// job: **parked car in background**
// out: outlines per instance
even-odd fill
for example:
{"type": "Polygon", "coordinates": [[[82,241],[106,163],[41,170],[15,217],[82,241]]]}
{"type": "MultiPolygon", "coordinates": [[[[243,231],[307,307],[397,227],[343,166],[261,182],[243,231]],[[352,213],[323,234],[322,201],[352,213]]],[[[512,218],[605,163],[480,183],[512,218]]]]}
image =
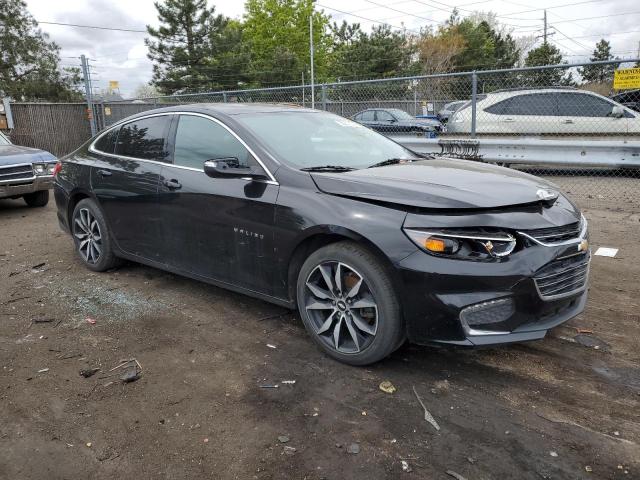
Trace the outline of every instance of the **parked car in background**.
{"type": "Polygon", "coordinates": [[[635,90],[631,90],[622,92],[612,96],[612,100],[640,113],[640,89],[635,90]]]}
{"type": "MultiPolygon", "coordinates": [[[[312,339],[329,355],[348,364],[365,365],[384,358],[406,341],[470,346],[509,343],[544,338],[547,330],[581,313],[586,303],[590,256],[587,239],[587,223],[576,206],[547,181],[521,172],[471,161],[423,157],[363,125],[330,113],[290,106],[221,103],[177,106],[144,112],[111,126],[62,160],[54,188],[59,224],[70,234],[79,258],[89,270],[104,271],[127,259],[210,283],[297,310],[312,339]]],[[[258,337],[263,329],[239,316],[258,337]]]]}
{"type": "Polygon", "coordinates": [[[443,108],[439,111],[437,115],[439,119],[442,123],[446,123],[453,114],[461,107],[469,101],[463,100],[461,101],[456,101],[445,104],[443,108]]]}
{"type": "MultiPolygon", "coordinates": [[[[476,133],[513,135],[530,134],[561,135],[600,134],[606,135],[619,134],[640,133],[640,114],[614,101],[596,93],[570,88],[551,88],[547,89],[518,89],[493,92],[477,96],[476,133]]],[[[447,132],[452,133],[471,133],[472,114],[471,101],[467,104],[454,113],[447,124],[447,132]]]]}
{"type": "Polygon", "coordinates": [[[442,123],[438,120],[422,118],[415,118],[403,110],[392,108],[385,109],[377,108],[372,108],[360,112],[350,117],[355,121],[375,130],[379,132],[388,133],[422,133],[429,137],[436,137],[442,130],[442,123]]]}
{"type": "Polygon", "coordinates": [[[0,132],[0,199],[5,198],[17,199],[22,197],[29,207],[41,207],[47,205],[49,198],[49,190],[52,185],[54,170],[56,166],[57,158],[48,152],[33,148],[13,145],[5,135],[0,132]]]}

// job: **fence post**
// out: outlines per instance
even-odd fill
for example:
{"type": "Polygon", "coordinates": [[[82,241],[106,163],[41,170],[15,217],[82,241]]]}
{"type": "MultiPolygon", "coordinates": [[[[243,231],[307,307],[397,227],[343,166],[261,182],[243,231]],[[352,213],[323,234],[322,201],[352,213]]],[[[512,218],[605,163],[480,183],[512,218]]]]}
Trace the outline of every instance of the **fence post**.
{"type": "Polygon", "coordinates": [[[95,114],[93,106],[91,86],[89,78],[89,70],[87,60],[84,54],[80,58],[85,88],[87,107],[90,116],[89,118],[91,133],[91,137],[95,136],[96,132],[95,114]]]}
{"type": "Polygon", "coordinates": [[[472,104],[471,106],[472,110],[471,112],[472,116],[471,123],[471,137],[474,138],[476,137],[476,121],[477,121],[476,117],[477,111],[476,113],[477,93],[477,76],[476,71],[472,71],[472,91],[471,100],[472,104]]]}
{"type": "Polygon", "coordinates": [[[322,84],[321,87],[321,94],[323,110],[327,111],[327,99],[326,84],[322,84]]]}
{"type": "Polygon", "coordinates": [[[227,96],[226,92],[223,92],[223,103],[227,103],[227,96]]]}

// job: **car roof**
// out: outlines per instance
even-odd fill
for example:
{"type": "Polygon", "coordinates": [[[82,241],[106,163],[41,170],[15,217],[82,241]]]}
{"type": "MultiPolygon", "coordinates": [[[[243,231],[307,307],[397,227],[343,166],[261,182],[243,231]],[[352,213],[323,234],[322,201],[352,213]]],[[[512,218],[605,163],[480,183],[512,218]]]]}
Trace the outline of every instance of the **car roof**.
{"type": "Polygon", "coordinates": [[[199,113],[218,116],[231,116],[247,114],[283,112],[308,113],[321,113],[317,110],[301,107],[291,104],[248,103],[198,103],[194,104],[190,104],[159,108],[150,109],[126,118],[131,119],[152,114],[178,112],[186,112],[199,113]]]}

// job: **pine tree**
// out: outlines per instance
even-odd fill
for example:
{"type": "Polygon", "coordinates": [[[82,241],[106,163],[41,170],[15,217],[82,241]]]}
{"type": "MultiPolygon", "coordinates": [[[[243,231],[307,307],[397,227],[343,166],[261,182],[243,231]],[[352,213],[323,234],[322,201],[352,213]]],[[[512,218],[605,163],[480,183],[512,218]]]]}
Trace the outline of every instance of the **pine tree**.
{"type": "MultiPolygon", "coordinates": [[[[613,81],[614,71],[618,68],[619,63],[614,64],[598,65],[588,65],[584,67],[579,71],[585,82],[594,83],[604,83],[613,81]]],[[[597,43],[590,61],[601,61],[612,60],[615,58],[611,53],[611,46],[609,42],[603,39],[597,43]]]]}
{"type": "MultiPolygon", "coordinates": [[[[573,77],[571,73],[562,68],[536,70],[523,72],[522,77],[522,81],[523,85],[534,87],[539,86],[566,86],[574,84],[573,77]]],[[[550,65],[554,65],[566,63],[563,59],[563,55],[557,47],[545,41],[541,46],[531,50],[526,54],[524,65],[528,67],[550,65]]]]}
{"type": "Polygon", "coordinates": [[[215,15],[215,7],[207,7],[207,0],[166,0],[163,4],[159,1],[154,3],[161,24],[157,29],[147,25],[147,31],[152,38],[146,38],[145,42],[149,49],[148,57],[154,61],[152,82],[163,94],[202,92],[236,87],[243,78],[241,58],[235,55],[240,47],[241,37],[237,23],[222,15],[215,15]]]}
{"type": "Polygon", "coordinates": [[[60,69],[59,47],[48,39],[46,34],[39,30],[37,23],[27,10],[26,2],[19,0],[0,0],[0,95],[10,96],[17,100],[35,100],[62,101],[79,100],[83,97],[76,88],[80,82],[79,69],[60,69]]]}

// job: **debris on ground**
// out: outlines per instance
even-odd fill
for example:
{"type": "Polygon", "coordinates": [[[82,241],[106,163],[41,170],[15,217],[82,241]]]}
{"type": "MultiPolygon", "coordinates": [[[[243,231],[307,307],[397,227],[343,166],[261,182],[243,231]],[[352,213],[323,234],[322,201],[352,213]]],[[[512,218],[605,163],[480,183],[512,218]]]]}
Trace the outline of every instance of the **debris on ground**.
{"type": "Polygon", "coordinates": [[[350,454],[359,454],[360,452],[360,447],[358,443],[351,443],[347,448],[347,452],[350,454]]]}
{"type": "Polygon", "coordinates": [[[88,323],[92,325],[95,325],[97,321],[95,319],[88,317],[84,320],[88,323]]]}
{"type": "Polygon", "coordinates": [[[551,457],[558,457],[558,453],[554,451],[550,451],[549,453],[551,457]]]}
{"type": "Polygon", "coordinates": [[[591,473],[593,470],[591,466],[588,465],[584,467],[586,472],[587,472],[591,473]]]}
{"type": "Polygon", "coordinates": [[[296,383],[296,380],[282,380],[281,383],[284,384],[290,384],[292,385],[296,383]]]}
{"type": "Polygon", "coordinates": [[[286,435],[282,435],[278,436],[278,441],[281,443],[285,443],[289,442],[290,438],[286,435]]]}
{"type": "Polygon", "coordinates": [[[384,392],[390,394],[392,394],[396,392],[396,387],[389,381],[384,381],[379,384],[379,389],[384,392]]]}
{"type": "Polygon", "coordinates": [[[596,251],[594,255],[597,256],[601,256],[614,258],[617,254],[618,253],[618,249],[616,248],[604,247],[599,247],[596,251]]]}
{"type": "Polygon", "coordinates": [[[54,321],[54,319],[52,318],[35,318],[31,321],[33,321],[33,323],[50,323],[54,321]]]}
{"type": "Polygon", "coordinates": [[[422,407],[424,411],[424,419],[429,423],[438,431],[440,430],[440,426],[428,410],[423,402],[416,389],[413,385],[413,390],[416,397],[418,401],[422,407]]]}
{"type": "Polygon", "coordinates": [[[79,371],[79,373],[82,377],[87,378],[88,378],[94,375],[101,370],[99,369],[101,368],[86,368],[88,369],[83,369],[79,371]]]}
{"type": "Polygon", "coordinates": [[[609,351],[610,347],[606,342],[595,336],[591,335],[578,334],[573,339],[578,343],[586,347],[604,351],[609,351]]]}
{"type": "Polygon", "coordinates": [[[45,373],[49,371],[49,368],[45,368],[38,370],[37,373],[45,373]]]}
{"type": "MultiPolygon", "coordinates": [[[[124,368],[125,372],[119,377],[124,383],[128,383],[136,381],[141,378],[142,368],[141,364],[139,363],[137,359],[133,358],[128,360],[121,360],[120,363],[107,372],[112,372],[118,369],[124,368]]],[[[102,378],[106,378],[109,376],[103,376],[102,378]]]]}
{"type": "Polygon", "coordinates": [[[89,449],[90,448],[92,447],[92,443],[91,442],[87,442],[86,445],[89,449]]]}
{"type": "Polygon", "coordinates": [[[276,349],[277,347],[275,345],[271,344],[266,344],[267,347],[272,349],[276,349]]]}
{"type": "Polygon", "coordinates": [[[445,379],[446,380],[436,381],[434,384],[434,388],[430,390],[434,394],[445,394],[449,392],[450,386],[449,382],[445,379]]]}
{"type": "Polygon", "coordinates": [[[32,273],[40,273],[44,270],[41,269],[46,265],[46,262],[41,262],[43,263],[40,263],[31,267],[31,269],[32,273]]]}
{"type": "Polygon", "coordinates": [[[401,462],[402,470],[407,473],[412,472],[412,468],[410,466],[407,461],[403,460],[401,462]]]}
{"type": "Polygon", "coordinates": [[[264,385],[259,385],[259,388],[268,389],[275,389],[279,388],[279,385],[277,384],[262,384],[264,385]]]}
{"type": "Polygon", "coordinates": [[[457,480],[466,480],[466,478],[456,472],[451,470],[447,470],[446,473],[448,475],[456,479],[457,480]]]}
{"type": "Polygon", "coordinates": [[[292,455],[296,453],[297,449],[294,447],[288,446],[284,446],[284,450],[283,448],[284,453],[288,455],[292,455]]]}

